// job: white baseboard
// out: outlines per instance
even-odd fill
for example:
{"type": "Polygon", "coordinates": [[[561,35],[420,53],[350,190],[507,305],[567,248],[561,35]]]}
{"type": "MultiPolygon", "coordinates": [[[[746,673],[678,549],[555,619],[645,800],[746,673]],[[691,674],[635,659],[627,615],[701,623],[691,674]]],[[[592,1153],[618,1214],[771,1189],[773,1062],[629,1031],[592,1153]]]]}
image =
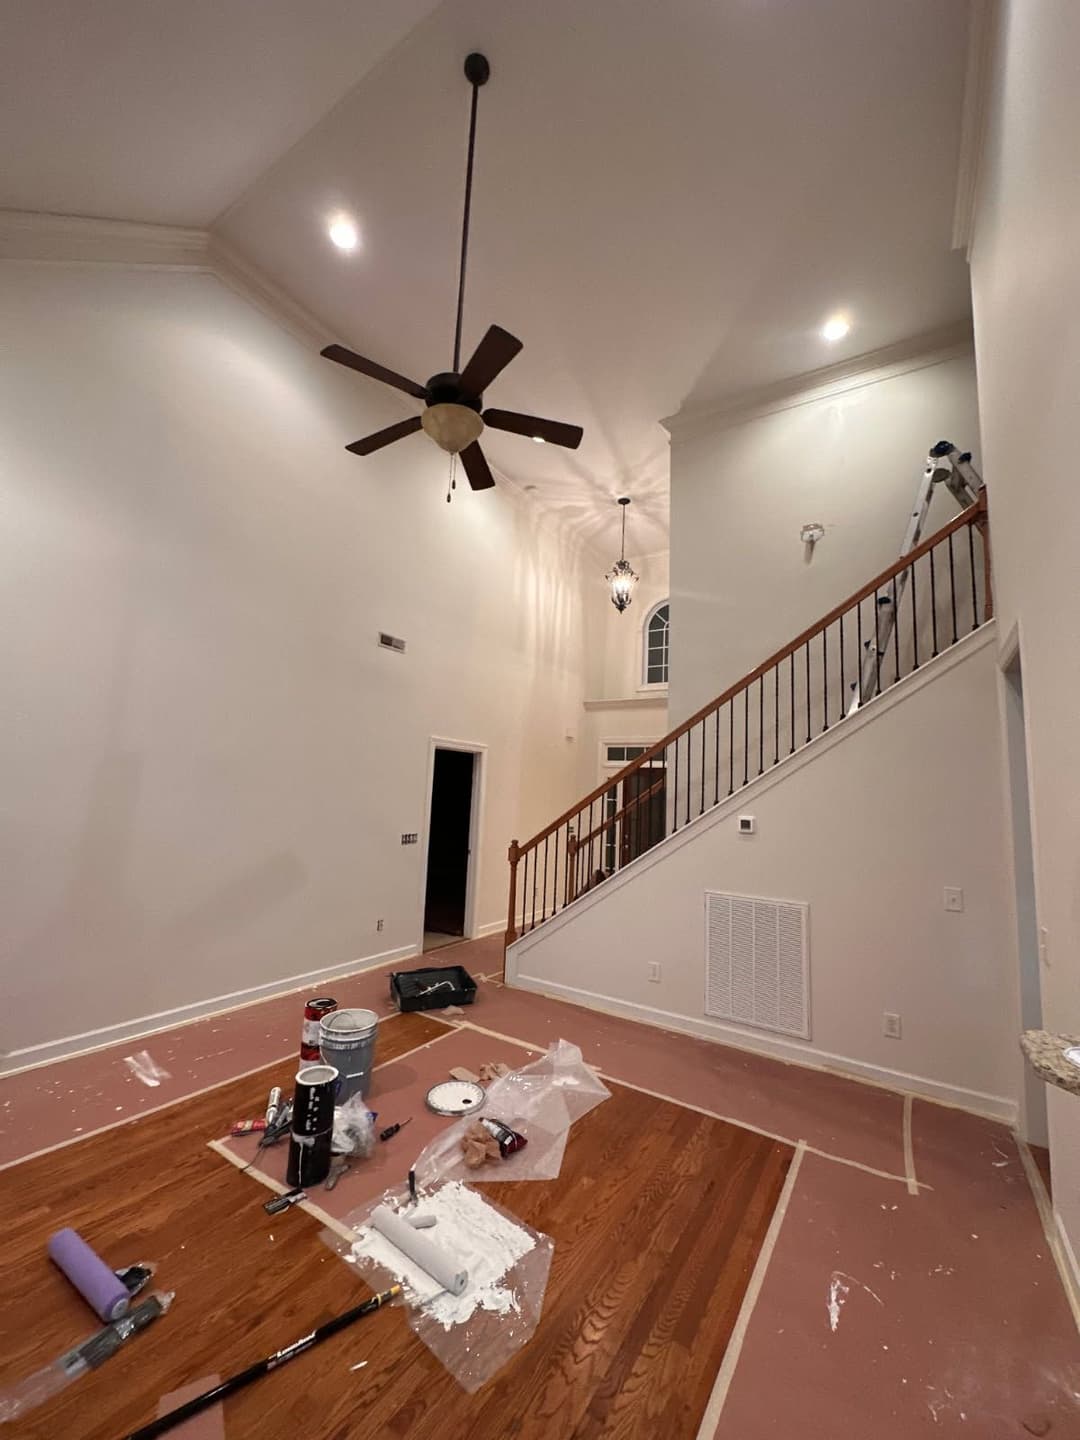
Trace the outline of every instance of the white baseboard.
{"type": "Polygon", "coordinates": [[[1080,1267],[1069,1236],[1059,1212],[1054,1208],[1052,1213],[1059,1244],[1059,1271],[1080,1330],[1080,1267]]]}
{"type": "Polygon", "coordinates": [[[506,920],[502,919],[494,922],[489,922],[478,927],[474,938],[479,939],[497,933],[505,932],[506,926],[506,920]]]}
{"type": "Polygon", "coordinates": [[[141,1038],[215,1015],[229,1012],[292,992],[310,989],[331,980],[342,979],[390,964],[418,953],[414,946],[407,945],[366,957],[184,1005],[97,1029],[12,1051],[0,1056],[0,1075],[6,1076],[107,1047],[125,1040],[141,1038]]]}
{"type": "Polygon", "coordinates": [[[520,973],[507,967],[507,982],[511,986],[673,1032],[687,1034],[791,1064],[835,1074],[903,1094],[911,1094],[980,1115],[1014,1126],[1019,1113],[1016,1100],[992,1095],[893,1070],[771,1036],[752,1034],[723,1023],[669,1012],[520,973]]]}

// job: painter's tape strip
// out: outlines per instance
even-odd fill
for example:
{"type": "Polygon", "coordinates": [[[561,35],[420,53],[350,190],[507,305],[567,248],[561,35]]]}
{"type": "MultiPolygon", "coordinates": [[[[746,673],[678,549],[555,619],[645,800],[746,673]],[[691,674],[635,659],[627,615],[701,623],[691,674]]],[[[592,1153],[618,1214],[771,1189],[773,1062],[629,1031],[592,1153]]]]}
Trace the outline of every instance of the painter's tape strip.
{"type": "Polygon", "coordinates": [[[796,1145],[795,1153],[762,1245],[697,1434],[697,1440],[714,1440],[745,1338],[787,1211],[807,1147],[801,1139],[796,1145]]]}
{"type": "Polygon", "coordinates": [[[913,1110],[913,1096],[909,1093],[904,1096],[903,1123],[903,1146],[908,1193],[915,1196],[919,1195],[919,1186],[916,1176],[914,1158],[912,1126],[913,1110]]]}

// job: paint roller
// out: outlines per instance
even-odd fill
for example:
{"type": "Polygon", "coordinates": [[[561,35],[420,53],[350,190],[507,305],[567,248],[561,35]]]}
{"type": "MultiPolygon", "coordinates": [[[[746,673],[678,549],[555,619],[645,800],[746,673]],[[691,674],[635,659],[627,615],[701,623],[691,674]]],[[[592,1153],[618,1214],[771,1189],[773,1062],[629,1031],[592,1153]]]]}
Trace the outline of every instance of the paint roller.
{"type": "Polygon", "coordinates": [[[133,1266],[119,1273],[113,1270],[100,1258],[74,1229],[65,1228],[52,1235],[47,1243],[48,1254],[103,1321],[109,1323],[119,1319],[127,1313],[132,1295],[146,1284],[153,1272],[150,1266],[133,1266]]]}
{"type": "Polygon", "coordinates": [[[452,1295],[460,1296],[468,1285],[468,1271],[415,1228],[408,1220],[396,1214],[385,1205],[379,1205],[372,1213],[368,1224],[452,1295]]]}

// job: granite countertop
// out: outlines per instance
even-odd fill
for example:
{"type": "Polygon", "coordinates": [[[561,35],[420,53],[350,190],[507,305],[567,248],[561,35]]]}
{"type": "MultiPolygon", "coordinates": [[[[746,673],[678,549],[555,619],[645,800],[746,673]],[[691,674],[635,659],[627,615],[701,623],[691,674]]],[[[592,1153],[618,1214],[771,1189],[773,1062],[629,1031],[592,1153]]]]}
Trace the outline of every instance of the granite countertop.
{"type": "Polygon", "coordinates": [[[1034,1070],[1045,1081],[1074,1094],[1080,1095],[1080,1066],[1065,1057],[1064,1051],[1070,1047],[1080,1047],[1080,1035],[1066,1035],[1039,1029],[1030,1029],[1023,1032],[1020,1038],[1021,1049],[1034,1070]]]}

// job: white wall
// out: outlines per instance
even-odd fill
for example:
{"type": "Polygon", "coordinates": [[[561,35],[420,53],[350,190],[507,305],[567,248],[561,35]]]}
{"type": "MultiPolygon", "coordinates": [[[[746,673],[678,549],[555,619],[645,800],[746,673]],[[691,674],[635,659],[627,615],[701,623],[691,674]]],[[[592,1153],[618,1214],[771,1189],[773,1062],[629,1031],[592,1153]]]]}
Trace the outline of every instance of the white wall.
{"type": "Polygon", "coordinates": [[[996,713],[995,632],[991,625],[923,669],[777,770],[639,860],[566,912],[510,947],[509,962],[517,983],[622,1009],[624,1014],[886,1079],[1011,1118],[1019,1090],[1018,991],[1004,875],[1006,840],[996,713]],[[749,1029],[704,1019],[704,893],[708,888],[810,903],[812,1041],[778,1041],[749,1029]],[[966,909],[959,915],[943,909],[943,886],[962,886],[966,909]],[[885,1010],[903,1016],[903,1038],[886,1040],[881,1029],[885,1010]],[[758,830],[752,838],[737,834],[736,814],[756,814],[758,830]],[[661,962],[662,983],[648,982],[647,965],[661,962]],[[945,737],[965,736],[962,753],[945,737]]]}
{"type": "Polygon", "coordinates": [[[477,923],[505,923],[506,843],[537,828],[579,792],[577,724],[584,695],[583,578],[571,541],[509,487],[445,502],[447,462],[419,435],[366,462],[344,452],[345,443],[402,415],[380,387],[330,365],[210,275],[0,263],[0,550],[0,668],[5,696],[0,751],[3,1007],[0,1049],[8,1052],[411,946],[420,934],[422,846],[401,847],[402,832],[423,831],[430,735],[488,745],[477,923]],[[407,639],[404,657],[375,647],[379,628],[407,639]]]}
{"type": "MultiPolygon", "coordinates": [[[[761,662],[896,559],[928,448],[944,437],[978,453],[978,420],[973,359],[961,349],[950,358],[918,357],[788,396],[749,416],[672,420],[671,486],[672,681],[669,692],[669,717],[675,725],[761,662]],[[803,523],[820,521],[827,531],[809,558],[799,536],[803,523]]],[[[946,493],[937,493],[926,532],[955,515],[955,505],[946,493]]]]}
{"type": "MultiPolygon", "coordinates": [[[[1028,744],[1038,922],[1046,931],[1048,965],[1043,972],[1043,1023],[1050,1029],[1080,1035],[1080,909],[1077,880],[1080,845],[1080,766],[1077,743],[1080,708],[1080,653],[1073,636],[1080,609],[1080,486],[1077,473],[1080,436],[1080,173],[1076,158],[1080,111],[1077,59],[1080,54],[1080,7],[1068,0],[1016,0],[1001,7],[1001,27],[989,97],[990,125],[980,171],[971,263],[984,456],[991,504],[998,624],[1003,643],[1019,625],[1028,744]]],[[[1076,1252],[1080,1255],[1080,1103],[1053,1088],[1049,1092],[1054,1201],[1076,1252]]]]}

